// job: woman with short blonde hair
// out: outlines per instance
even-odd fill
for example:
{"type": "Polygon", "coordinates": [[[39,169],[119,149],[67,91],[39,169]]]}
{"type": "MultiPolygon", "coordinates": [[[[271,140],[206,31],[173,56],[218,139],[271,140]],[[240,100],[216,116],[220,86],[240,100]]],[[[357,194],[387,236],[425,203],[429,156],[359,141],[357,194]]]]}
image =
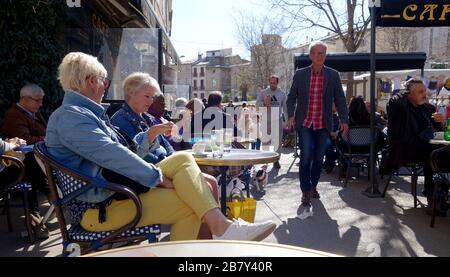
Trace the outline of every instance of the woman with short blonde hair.
{"type": "Polygon", "coordinates": [[[131,74],[124,80],[123,85],[125,96],[125,101],[128,102],[129,98],[134,94],[135,94],[144,88],[149,88],[154,92],[154,96],[158,96],[161,95],[160,87],[157,81],[147,73],[141,72],[136,72],[131,74]]]}
{"type": "Polygon", "coordinates": [[[66,55],[59,67],[59,75],[58,79],[60,82],[64,90],[71,90],[78,91],[86,87],[87,81],[87,76],[96,76],[106,78],[107,76],[107,72],[105,68],[95,57],[79,52],[73,52],[66,55]]]}

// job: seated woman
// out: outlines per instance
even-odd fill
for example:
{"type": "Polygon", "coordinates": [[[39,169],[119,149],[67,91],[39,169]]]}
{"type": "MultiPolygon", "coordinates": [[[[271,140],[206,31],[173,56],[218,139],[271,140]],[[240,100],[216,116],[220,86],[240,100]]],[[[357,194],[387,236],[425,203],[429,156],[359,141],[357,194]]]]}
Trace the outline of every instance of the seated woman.
{"type": "MultiPolygon", "coordinates": [[[[121,176],[121,184],[145,188],[139,196],[143,204],[142,217],[138,225],[171,224],[171,240],[196,240],[202,220],[208,225],[216,239],[253,240],[262,240],[274,231],[276,224],[270,221],[261,223],[248,223],[242,220],[230,221],[221,212],[192,155],[185,153],[176,153],[156,165],[147,163],[141,158],[148,153],[148,149],[154,144],[158,133],[150,130],[139,134],[134,138],[139,156],[124,146],[121,137],[110,127],[104,109],[100,104],[109,83],[106,69],[95,57],[82,53],[72,53],[66,55],[59,67],[59,79],[65,92],[63,103],[51,116],[48,125],[45,142],[50,155],[67,166],[89,176],[115,182],[114,178],[121,176]],[[103,174],[105,170],[113,172],[117,175],[103,174]]],[[[104,222],[99,222],[99,209],[85,209],[80,225],[88,231],[112,231],[132,220],[135,212],[131,199],[117,200],[112,192],[101,189],[92,189],[78,198],[78,200],[91,203],[103,203],[110,198],[110,203],[106,204],[106,218],[104,222]]],[[[174,127],[173,123],[161,125],[162,133],[168,132],[174,127]]]]}
{"type": "MultiPolygon", "coordinates": [[[[117,111],[111,119],[111,123],[125,133],[129,138],[133,138],[140,133],[148,131],[157,133],[155,142],[149,152],[143,159],[149,163],[156,164],[173,154],[174,150],[168,141],[164,138],[163,134],[164,128],[162,124],[157,125],[153,124],[151,115],[146,112],[152,103],[155,96],[161,95],[160,88],[156,80],[146,73],[137,72],[129,75],[124,81],[125,103],[122,108],[117,111]]],[[[212,176],[204,173],[203,176],[212,190],[215,200],[218,201],[218,187],[216,179],[212,176]]],[[[201,238],[212,237],[207,234],[201,238]]],[[[201,233],[205,234],[204,227],[201,233]]]]}
{"type": "MultiPolygon", "coordinates": [[[[349,106],[349,127],[360,126],[365,126],[370,127],[370,122],[371,116],[369,112],[366,107],[366,105],[362,96],[358,96],[351,99],[349,106]]],[[[377,152],[381,150],[385,145],[385,136],[381,129],[377,128],[376,133],[377,131],[376,150],[377,152]]],[[[337,141],[337,146],[340,150],[344,152],[348,152],[348,146],[345,140],[339,139],[337,141]]],[[[366,153],[370,151],[370,149],[366,147],[352,147],[352,153],[366,153]]]]}
{"type": "MultiPolygon", "coordinates": [[[[349,105],[349,127],[360,126],[364,126],[369,127],[370,125],[371,115],[367,109],[366,105],[362,96],[357,96],[352,98],[349,105]]],[[[383,147],[385,147],[386,136],[384,134],[381,130],[377,128],[376,143],[376,152],[381,151],[383,147]]],[[[347,153],[349,152],[347,141],[339,134],[336,140],[336,145],[338,149],[342,152],[347,153]]],[[[352,153],[357,154],[361,153],[362,154],[370,152],[370,147],[362,146],[352,146],[352,153]]],[[[348,166],[346,162],[342,162],[342,173],[341,177],[345,176],[348,166]]]]}
{"type": "Polygon", "coordinates": [[[174,153],[174,149],[163,135],[161,125],[153,124],[154,117],[146,112],[153,102],[153,97],[161,95],[158,83],[149,75],[145,73],[133,73],[126,78],[124,82],[125,104],[111,117],[111,123],[125,133],[129,138],[133,138],[140,133],[152,129],[157,135],[155,143],[149,153],[143,159],[150,163],[156,164],[174,153]]]}

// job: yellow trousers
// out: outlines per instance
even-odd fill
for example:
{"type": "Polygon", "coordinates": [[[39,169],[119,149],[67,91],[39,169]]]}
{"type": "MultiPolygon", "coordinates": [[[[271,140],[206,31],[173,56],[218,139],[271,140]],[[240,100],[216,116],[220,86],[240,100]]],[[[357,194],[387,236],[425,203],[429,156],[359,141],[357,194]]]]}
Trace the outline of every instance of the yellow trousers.
{"type": "MultiPolygon", "coordinates": [[[[140,199],[142,203],[142,217],[137,226],[143,226],[155,224],[167,224],[171,225],[171,240],[195,240],[198,235],[202,217],[211,209],[218,208],[218,204],[215,200],[208,185],[206,183],[199,168],[191,154],[179,152],[165,159],[157,165],[161,169],[164,176],[172,180],[175,189],[153,188],[149,191],[140,195],[140,199]]],[[[136,208],[131,200],[125,200],[119,201],[113,200],[112,204],[106,208],[106,222],[102,223],[98,223],[98,209],[88,209],[83,216],[80,226],[89,231],[108,231],[115,230],[132,220],[136,212],[136,208]]]]}

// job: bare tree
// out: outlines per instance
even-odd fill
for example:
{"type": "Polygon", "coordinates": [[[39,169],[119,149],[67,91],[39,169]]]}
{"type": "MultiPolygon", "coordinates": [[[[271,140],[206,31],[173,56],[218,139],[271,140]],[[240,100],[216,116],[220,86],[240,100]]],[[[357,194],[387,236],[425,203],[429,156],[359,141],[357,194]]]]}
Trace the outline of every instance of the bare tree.
{"type": "MultiPolygon", "coordinates": [[[[283,19],[284,27],[292,32],[302,31],[306,30],[310,31],[317,29],[329,32],[338,36],[343,43],[347,51],[351,53],[356,52],[363,42],[370,22],[370,16],[366,0],[346,0],[344,4],[343,1],[319,0],[267,0],[271,7],[279,11],[278,16],[283,19]]],[[[348,73],[347,98],[353,97],[353,73],[348,73]]]]}
{"type": "Polygon", "coordinates": [[[278,29],[276,24],[271,21],[268,17],[258,17],[240,12],[235,20],[237,37],[239,41],[251,54],[252,69],[249,75],[247,71],[245,78],[249,78],[255,92],[257,87],[264,88],[272,74],[276,74],[276,67],[279,66],[280,60],[280,55],[283,55],[285,49],[283,45],[282,38],[283,32],[278,29]]]}
{"type": "Polygon", "coordinates": [[[384,51],[391,51],[400,52],[413,51],[415,48],[416,30],[415,28],[395,27],[384,28],[380,29],[379,36],[381,39],[377,41],[377,49],[384,51]]]}

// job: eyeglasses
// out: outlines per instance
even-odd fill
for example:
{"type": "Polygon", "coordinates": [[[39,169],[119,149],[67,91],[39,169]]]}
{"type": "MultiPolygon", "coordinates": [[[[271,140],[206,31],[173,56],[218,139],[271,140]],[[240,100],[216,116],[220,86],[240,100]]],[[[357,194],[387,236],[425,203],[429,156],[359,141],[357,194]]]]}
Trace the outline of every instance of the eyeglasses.
{"type": "Polygon", "coordinates": [[[111,80],[105,77],[101,76],[95,76],[97,77],[101,79],[102,79],[103,84],[106,92],[107,89],[108,90],[109,87],[111,83],[111,80]]]}
{"type": "Polygon", "coordinates": [[[38,99],[28,96],[25,97],[28,98],[38,103],[42,103],[43,102],[43,98],[38,98],[38,99]]]}

